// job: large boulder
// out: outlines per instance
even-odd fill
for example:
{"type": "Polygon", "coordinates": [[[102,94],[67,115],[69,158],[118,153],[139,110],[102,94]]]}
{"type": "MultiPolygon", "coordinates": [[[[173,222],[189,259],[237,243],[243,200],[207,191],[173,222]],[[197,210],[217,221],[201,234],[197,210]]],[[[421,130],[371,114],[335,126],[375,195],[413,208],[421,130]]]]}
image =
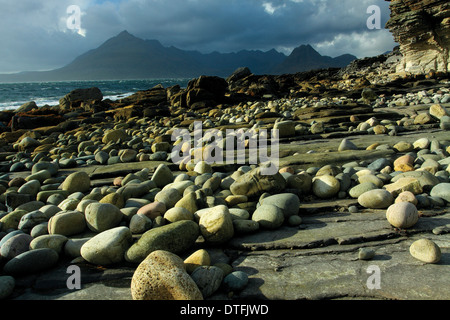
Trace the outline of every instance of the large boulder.
{"type": "Polygon", "coordinates": [[[63,110],[69,110],[80,107],[82,103],[89,102],[99,102],[103,99],[103,95],[99,88],[95,87],[84,89],[78,89],[74,90],[59,100],[60,108],[63,110]]]}

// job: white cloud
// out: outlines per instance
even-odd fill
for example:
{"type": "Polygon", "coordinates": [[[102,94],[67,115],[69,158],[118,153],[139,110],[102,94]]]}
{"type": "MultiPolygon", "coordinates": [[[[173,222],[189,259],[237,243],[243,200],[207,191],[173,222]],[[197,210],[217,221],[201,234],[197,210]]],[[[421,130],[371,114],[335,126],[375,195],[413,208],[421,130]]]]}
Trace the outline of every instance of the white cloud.
{"type": "Polygon", "coordinates": [[[271,15],[273,15],[278,9],[286,7],[286,4],[279,5],[277,6],[270,2],[264,2],[262,5],[265,11],[266,12],[271,15]]]}

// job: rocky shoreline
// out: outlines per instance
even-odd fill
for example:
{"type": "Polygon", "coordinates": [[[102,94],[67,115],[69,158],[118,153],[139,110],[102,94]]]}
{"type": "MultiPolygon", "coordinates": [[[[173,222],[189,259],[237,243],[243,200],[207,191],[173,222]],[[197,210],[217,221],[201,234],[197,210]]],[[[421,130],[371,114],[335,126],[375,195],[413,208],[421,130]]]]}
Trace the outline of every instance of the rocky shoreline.
{"type": "MultiPolygon", "coordinates": [[[[58,106],[37,107],[32,101],[15,111],[1,111],[0,158],[1,261],[0,295],[2,299],[30,300],[231,299],[449,299],[450,295],[448,279],[450,214],[450,84],[448,74],[432,72],[422,76],[401,77],[392,73],[400,53],[395,51],[387,55],[358,61],[344,69],[331,69],[280,76],[256,76],[246,68],[239,69],[226,79],[204,76],[192,80],[186,88],[157,86],[117,101],[104,100],[101,91],[95,88],[77,90],[62,97],[58,106]],[[278,129],[279,135],[279,171],[272,175],[261,175],[262,164],[250,165],[251,146],[247,146],[247,164],[226,164],[186,161],[175,165],[170,154],[180,141],[172,139],[174,129],[187,129],[195,140],[194,123],[202,123],[203,134],[210,130],[245,129],[256,134],[264,130],[278,129]],[[366,268],[376,264],[381,270],[381,289],[369,289],[366,268]],[[402,281],[403,274],[419,279],[413,283],[402,281]],[[75,287],[79,270],[81,288],[75,287]]],[[[210,144],[204,140],[202,147],[207,150],[210,144]]]]}

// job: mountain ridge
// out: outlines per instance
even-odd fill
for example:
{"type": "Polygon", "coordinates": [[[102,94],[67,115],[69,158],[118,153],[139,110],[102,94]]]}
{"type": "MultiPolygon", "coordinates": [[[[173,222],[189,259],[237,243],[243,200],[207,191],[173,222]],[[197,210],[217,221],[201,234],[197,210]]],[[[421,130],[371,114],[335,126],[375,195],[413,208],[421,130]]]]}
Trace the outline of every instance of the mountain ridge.
{"type": "Polygon", "coordinates": [[[316,69],[332,67],[344,67],[357,58],[349,54],[334,58],[321,55],[309,45],[302,45],[294,49],[292,53],[288,56],[273,49],[265,52],[260,50],[248,50],[244,49],[238,52],[222,53],[215,51],[207,54],[193,50],[189,51],[180,49],[173,46],[165,47],[157,40],[144,40],[135,36],[125,30],[117,35],[107,40],[97,48],[88,51],[75,58],[72,62],[60,68],[47,71],[40,71],[22,72],[14,74],[0,74],[0,82],[25,81],[55,81],[88,80],[111,80],[169,78],[193,78],[203,75],[212,75],[226,77],[239,67],[247,67],[255,74],[273,74],[294,73],[316,69]]]}

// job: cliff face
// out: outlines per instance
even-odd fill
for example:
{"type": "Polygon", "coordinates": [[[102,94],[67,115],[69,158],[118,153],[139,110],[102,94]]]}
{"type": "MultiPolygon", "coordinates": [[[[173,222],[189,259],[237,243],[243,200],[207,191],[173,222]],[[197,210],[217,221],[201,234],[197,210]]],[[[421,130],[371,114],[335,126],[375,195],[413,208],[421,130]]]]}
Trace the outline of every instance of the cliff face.
{"type": "Polygon", "coordinates": [[[399,43],[403,58],[397,67],[397,72],[403,72],[415,74],[426,73],[430,72],[431,70],[445,72],[450,71],[450,59],[449,55],[450,45],[450,2],[447,0],[392,0],[390,3],[391,16],[386,26],[393,35],[396,42],[399,43]]]}

